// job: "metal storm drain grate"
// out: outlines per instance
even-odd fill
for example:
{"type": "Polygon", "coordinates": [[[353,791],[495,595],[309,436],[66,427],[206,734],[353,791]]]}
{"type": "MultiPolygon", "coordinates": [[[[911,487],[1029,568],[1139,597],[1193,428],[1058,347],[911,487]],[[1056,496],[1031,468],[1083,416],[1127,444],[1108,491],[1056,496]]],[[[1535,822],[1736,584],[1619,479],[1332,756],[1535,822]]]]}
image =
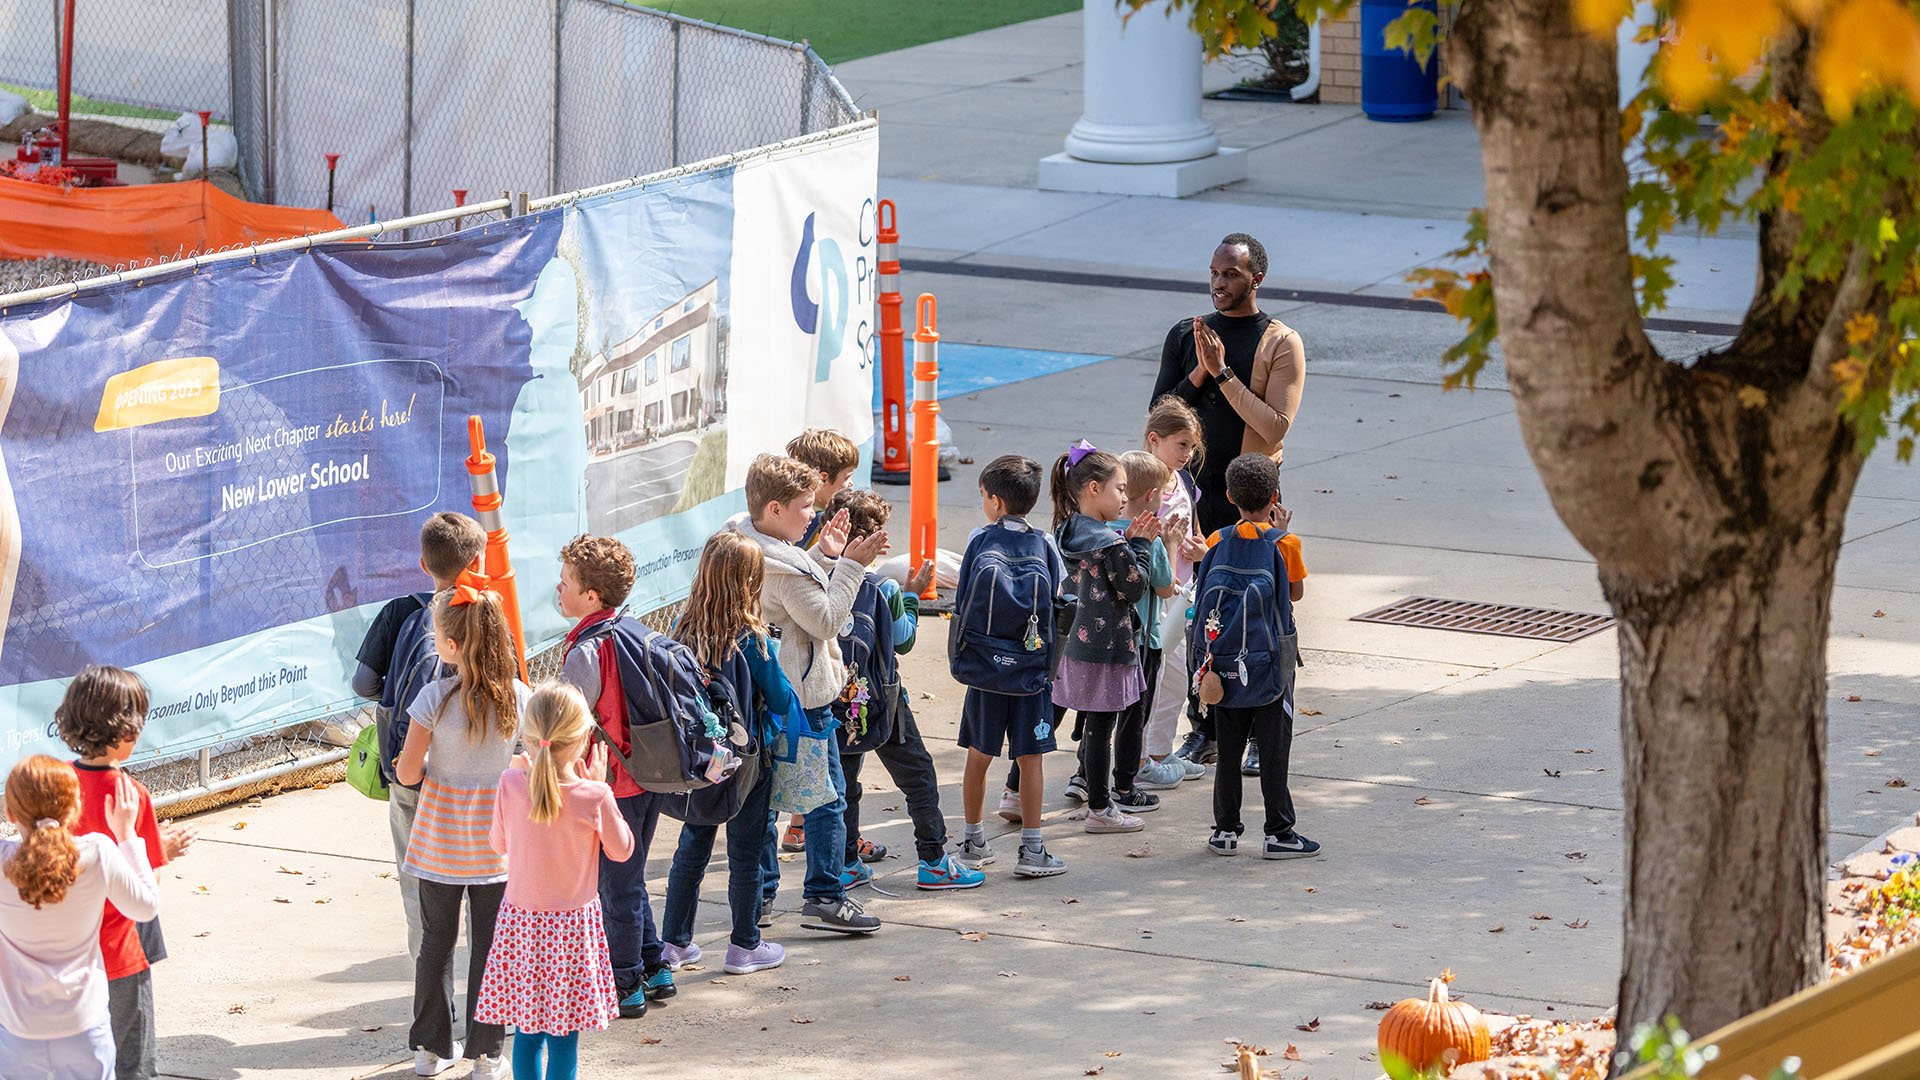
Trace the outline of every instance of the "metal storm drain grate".
{"type": "Polygon", "coordinates": [[[1562,642],[1571,642],[1612,627],[1615,621],[1611,616],[1531,607],[1450,600],[1425,597],[1410,597],[1353,617],[1352,621],[1368,622],[1562,642]]]}

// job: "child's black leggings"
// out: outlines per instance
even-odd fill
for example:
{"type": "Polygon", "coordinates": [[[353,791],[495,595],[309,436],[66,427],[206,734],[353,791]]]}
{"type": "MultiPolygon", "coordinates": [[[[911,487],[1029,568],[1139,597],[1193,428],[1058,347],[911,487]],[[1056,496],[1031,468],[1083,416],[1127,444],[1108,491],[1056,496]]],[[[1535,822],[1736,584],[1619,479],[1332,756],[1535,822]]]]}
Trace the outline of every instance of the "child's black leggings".
{"type": "MultiPolygon", "coordinates": [[[[1110,790],[1132,791],[1134,776],[1142,753],[1145,716],[1143,711],[1135,724],[1124,724],[1127,712],[1094,712],[1082,711],[1077,714],[1077,725],[1082,731],[1077,755],[1079,763],[1077,773],[1088,785],[1088,807],[1097,810],[1108,806],[1110,790]],[[1113,777],[1113,789],[1109,788],[1109,774],[1113,777]],[[1097,764],[1094,756],[1096,752],[1100,755],[1097,764]]],[[[1021,779],[1018,763],[1014,762],[1009,769],[1005,785],[1008,791],[1019,792],[1021,779]]],[[[1062,706],[1054,705],[1054,727],[1058,731],[1069,709],[1062,706]]]]}

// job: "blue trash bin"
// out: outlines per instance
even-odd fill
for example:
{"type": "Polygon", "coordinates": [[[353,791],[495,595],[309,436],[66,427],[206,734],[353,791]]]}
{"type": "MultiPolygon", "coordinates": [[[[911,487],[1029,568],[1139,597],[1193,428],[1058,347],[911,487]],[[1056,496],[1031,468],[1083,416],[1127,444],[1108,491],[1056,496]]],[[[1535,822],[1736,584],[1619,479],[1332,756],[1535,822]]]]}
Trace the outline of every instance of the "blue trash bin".
{"type": "Polygon", "coordinates": [[[1388,48],[1385,43],[1385,27],[1413,6],[1435,11],[1435,0],[1417,0],[1412,5],[1406,0],[1360,0],[1361,62],[1361,102],[1364,114],[1370,119],[1383,122],[1414,122],[1431,118],[1438,106],[1437,52],[1423,67],[1415,57],[1401,50],[1388,48]]]}

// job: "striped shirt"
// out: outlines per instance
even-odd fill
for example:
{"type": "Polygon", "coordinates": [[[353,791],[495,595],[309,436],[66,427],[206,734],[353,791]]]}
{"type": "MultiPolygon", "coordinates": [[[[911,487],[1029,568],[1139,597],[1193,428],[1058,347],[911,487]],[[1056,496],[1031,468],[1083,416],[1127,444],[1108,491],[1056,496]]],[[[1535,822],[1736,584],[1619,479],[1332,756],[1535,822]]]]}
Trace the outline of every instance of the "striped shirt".
{"type": "MultiPolygon", "coordinates": [[[[412,724],[431,732],[418,806],[402,870],[424,880],[450,884],[485,884],[506,881],[507,859],[491,847],[490,832],[498,783],[513,754],[516,740],[499,738],[492,724],[480,739],[471,738],[456,676],[427,685],[407,709],[412,724]]],[[[516,680],[514,689],[523,714],[531,690],[516,680]]]]}

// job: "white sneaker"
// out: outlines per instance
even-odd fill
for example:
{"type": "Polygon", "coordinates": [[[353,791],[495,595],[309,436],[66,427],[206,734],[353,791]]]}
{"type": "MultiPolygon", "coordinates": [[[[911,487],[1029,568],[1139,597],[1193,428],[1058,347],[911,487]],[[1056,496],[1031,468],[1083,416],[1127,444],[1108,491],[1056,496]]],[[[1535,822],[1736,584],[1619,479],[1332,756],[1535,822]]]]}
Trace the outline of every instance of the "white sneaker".
{"type": "Polygon", "coordinates": [[[1089,811],[1085,819],[1084,828],[1087,833],[1112,833],[1135,832],[1143,830],[1145,823],[1141,818],[1121,810],[1116,806],[1111,804],[1104,811],[1089,811]]]}
{"type": "Polygon", "coordinates": [[[1000,796],[997,812],[999,816],[1010,822],[1019,823],[1023,822],[1023,812],[1019,794],[1004,789],[1000,796]]]}
{"type": "Polygon", "coordinates": [[[984,838],[980,840],[964,839],[954,854],[954,858],[964,866],[974,869],[996,862],[996,856],[988,842],[984,838]]]}
{"type": "Polygon", "coordinates": [[[452,1057],[442,1059],[426,1048],[417,1048],[414,1071],[416,1075],[426,1077],[437,1076],[459,1063],[463,1055],[463,1042],[455,1041],[452,1050],[452,1057]]]}
{"type": "Polygon", "coordinates": [[[502,1055],[484,1055],[477,1059],[471,1077],[475,1080],[511,1080],[512,1076],[511,1064],[503,1053],[502,1055]]]}

